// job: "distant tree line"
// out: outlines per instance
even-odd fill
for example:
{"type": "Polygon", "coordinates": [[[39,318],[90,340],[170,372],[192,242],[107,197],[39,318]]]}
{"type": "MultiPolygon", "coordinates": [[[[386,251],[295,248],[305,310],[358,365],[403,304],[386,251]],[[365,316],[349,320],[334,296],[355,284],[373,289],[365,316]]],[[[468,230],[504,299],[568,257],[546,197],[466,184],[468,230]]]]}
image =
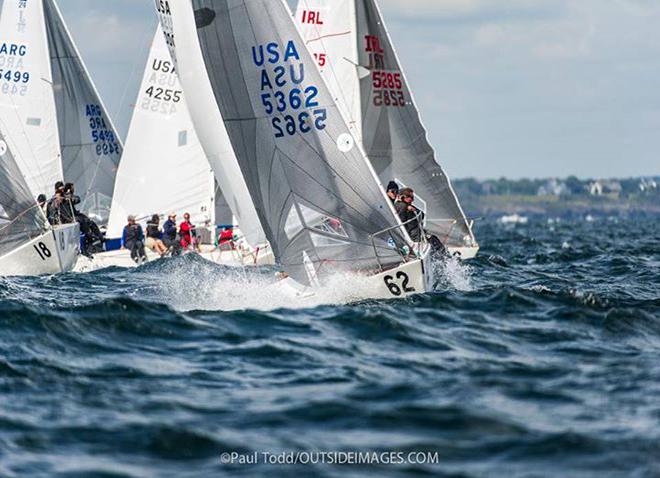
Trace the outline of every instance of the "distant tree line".
{"type": "Polygon", "coordinates": [[[492,195],[507,196],[607,196],[622,197],[660,195],[660,177],[633,178],[619,179],[588,179],[582,180],[574,176],[570,176],[564,179],[555,178],[539,179],[519,179],[515,180],[506,178],[483,180],[479,180],[472,178],[454,180],[453,185],[460,196],[470,195],[475,196],[487,196],[492,195]]]}

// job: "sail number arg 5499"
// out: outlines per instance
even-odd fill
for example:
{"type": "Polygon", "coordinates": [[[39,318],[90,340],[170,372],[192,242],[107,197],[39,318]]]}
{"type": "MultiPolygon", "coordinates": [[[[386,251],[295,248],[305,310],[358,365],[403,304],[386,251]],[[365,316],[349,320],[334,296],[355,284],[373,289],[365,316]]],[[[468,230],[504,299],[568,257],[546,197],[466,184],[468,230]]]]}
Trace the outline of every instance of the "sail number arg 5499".
{"type": "Polygon", "coordinates": [[[89,125],[92,139],[95,145],[95,151],[98,156],[106,156],[120,153],[120,148],[116,141],[115,135],[113,131],[107,127],[100,105],[90,104],[86,106],[86,115],[89,119],[89,125]]]}
{"type": "Polygon", "coordinates": [[[261,92],[260,100],[267,115],[279,114],[272,117],[271,121],[275,137],[280,138],[287,135],[292,136],[298,132],[306,134],[315,129],[322,130],[326,128],[327,114],[326,108],[321,108],[317,98],[319,91],[317,85],[304,85],[305,75],[305,65],[300,60],[300,56],[294,42],[289,40],[284,46],[273,42],[252,47],[252,58],[256,67],[261,68],[260,83],[261,92]]]}

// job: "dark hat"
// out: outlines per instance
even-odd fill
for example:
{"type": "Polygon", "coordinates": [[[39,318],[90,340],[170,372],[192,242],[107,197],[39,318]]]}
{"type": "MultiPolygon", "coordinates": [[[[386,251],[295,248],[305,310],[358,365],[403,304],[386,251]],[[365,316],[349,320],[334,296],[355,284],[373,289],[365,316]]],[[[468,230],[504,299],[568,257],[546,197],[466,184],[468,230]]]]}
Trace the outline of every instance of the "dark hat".
{"type": "Polygon", "coordinates": [[[37,198],[37,202],[46,202],[47,198],[45,194],[40,194],[37,198]]]}
{"type": "Polygon", "coordinates": [[[399,187],[397,183],[394,181],[390,181],[387,186],[386,192],[387,191],[393,191],[397,192],[399,191],[399,187]]]}

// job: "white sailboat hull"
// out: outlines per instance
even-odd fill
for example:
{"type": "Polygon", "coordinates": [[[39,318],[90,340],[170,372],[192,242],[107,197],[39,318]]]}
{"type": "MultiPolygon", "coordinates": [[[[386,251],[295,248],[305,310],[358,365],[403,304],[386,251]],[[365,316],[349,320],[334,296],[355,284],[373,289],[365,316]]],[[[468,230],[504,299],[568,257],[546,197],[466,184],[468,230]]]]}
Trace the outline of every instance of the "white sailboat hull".
{"type": "MultiPolygon", "coordinates": [[[[222,251],[211,246],[203,247],[199,255],[203,258],[216,264],[232,267],[253,266],[266,266],[275,264],[274,256],[271,249],[259,250],[253,252],[229,251],[222,251]]],[[[137,266],[130,256],[130,251],[124,249],[106,252],[94,255],[93,259],[81,258],[76,267],[76,272],[86,272],[111,267],[132,268],[137,266]]],[[[147,256],[147,262],[151,262],[160,259],[160,256],[149,249],[145,249],[147,256]]]]}
{"type": "Polygon", "coordinates": [[[42,235],[21,246],[0,258],[0,276],[32,276],[61,273],[73,270],[79,255],[80,232],[78,223],[55,227],[42,235]]]}
{"type": "Polygon", "coordinates": [[[467,260],[474,259],[477,255],[480,249],[478,245],[473,247],[448,247],[447,249],[449,253],[452,257],[456,257],[462,260],[467,260]]]}
{"type": "MultiPolygon", "coordinates": [[[[421,258],[407,262],[396,268],[374,275],[365,275],[361,281],[360,287],[355,289],[355,296],[351,297],[351,301],[397,299],[406,298],[431,291],[433,283],[431,273],[431,251],[427,250],[421,258]]],[[[289,278],[280,281],[273,286],[280,289],[282,293],[293,298],[306,299],[312,298],[316,295],[322,295],[324,291],[311,287],[305,287],[289,278]]]]}

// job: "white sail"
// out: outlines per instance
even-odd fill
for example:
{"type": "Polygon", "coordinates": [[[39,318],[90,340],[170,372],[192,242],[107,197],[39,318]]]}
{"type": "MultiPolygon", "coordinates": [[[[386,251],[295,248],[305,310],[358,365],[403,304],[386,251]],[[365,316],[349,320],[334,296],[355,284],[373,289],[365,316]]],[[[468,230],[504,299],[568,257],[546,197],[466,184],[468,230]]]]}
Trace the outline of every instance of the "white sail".
{"type": "Polygon", "coordinates": [[[179,15],[171,15],[175,4],[168,0],[158,0],[156,6],[165,39],[176,65],[179,78],[186,94],[187,101],[195,129],[206,155],[216,175],[216,179],[233,214],[248,242],[255,248],[266,242],[266,237],[237,160],[223,120],[215,102],[214,93],[208,75],[199,73],[205,68],[195,28],[193,13],[190,8],[179,8],[179,15]]]}
{"type": "Polygon", "coordinates": [[[469,224],[458,202],[448,177],[437,162],[394,48],[375,0],[300,0],[295,19],[308,48],[315,57],[320,70],[348,121],[356,137],[360,139],[367,154],[382,181],[396,180],[401,186],[412,187],[415,191],[418,203],[426,212],[426,229],[434,233],[450,247],[474,247],[476,243],[469,224]]]}
{"type": "Polygon", "coordinates": [[[34,197],[25,180],[18,161],[12,151],[14,147],[9,138],[4,136],[0,127],[0,257],[12,252],[22,245],[44,233],[46,229],[46,222],[43,213],[39,210],[34,197]]]}
{"type": "Polygon", "coordinates": [[[53,193],[53,184],[63,178],[57,122],[44,14],[42,1],[31,1],[5,0],[0,15],[0,127],[8,137],[12,138],[15,155],[22,158],[23,175],[33,196],[43,193],[49,195],[53,193]]]}
{"type": "Polygon", "coordinates": [[[169,4],[174,5],[174,41],[178,50],[183,35],[197,35],[200,47],[198,77],[207,78],[212,87],[212,106],[221,113],[242,172],[270,243],[280,264],[299,283],[313,285],[337,269],[371,273],[398,266],[407,259],[400,252],[410,246],[410,242],[366,157],[355,141],[304,45],[283,2],[267,0],[180,0],[169,4]],[[177,30],[178,16],[188,16],[190,20],[177,30]]]}
{"type": "Polygon", "coordinates": [[[107,223],[116,174],[122,152],[121,141],[68,30],[61,14],[54,0],[43,0],[52,73],[54,97],[55,98],[64,182],[73,182],[82,201],[79,209],[101,224],[107,223]]]}
{"type": "Polygon", "coordinates": [[[108,237],[119,237],[125,224],[127,215],[134,214],[139,217],[175,212],[180,216],[189,211],[193,223],[199,224],[215,220],[215,182],[213,172],[198,140],[191,120],[186,101],[160,27],[158,25],[147,62],[132,118],[121,163],[119,167],[107,233],[108,237]]]}

